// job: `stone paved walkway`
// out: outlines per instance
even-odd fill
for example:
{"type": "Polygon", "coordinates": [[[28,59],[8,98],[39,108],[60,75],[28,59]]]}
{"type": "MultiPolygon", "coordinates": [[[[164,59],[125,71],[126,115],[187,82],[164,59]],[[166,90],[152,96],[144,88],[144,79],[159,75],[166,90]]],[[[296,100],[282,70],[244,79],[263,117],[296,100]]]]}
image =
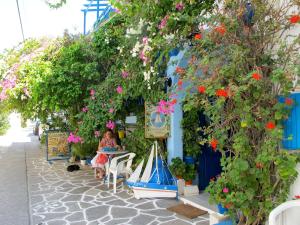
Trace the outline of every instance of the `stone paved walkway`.
{"type": "Polygon", "coordinates": [[[32,156],[28,162],[28,179],[30,196],[32,219],[33,224],[54,225],[90,225],[105,224],[110,225],[123,224],[142,225],[147,224],[184,225],[189,224],[208,225],[208,215],[191,220],[166,210],[166,208],[179,203],[175,200],[154,199],[142,199],[138,200],[134,198],[129,190],[120,183],[118,187],[117,194],[113,194],[112,190],[107,188],[107,186],[93,177],[93,171],[88,167],[83,168],[82,170],[70,173],[66,171],[67,162],[61,161],[56,161],[51,165],[44,160],[42,152],[37,156],[32,156]]]}
{"type": "MultiPolygon", "coordinates": [[[[121,184],[118,185],[117,194],[113,194],[112,190],[107,188],[101,181],[94,178],[92,169],[88,167],[82,168],[82,170],[70,173],[66,171],[67,163],[64,161],[55,161],[51,166],[45,159],[45,152],[41,148],[37,138],[32,135],[32,126],[24,130],[17,126],[9,131],[7,135],[0,137],[0,161],[1,165],[0,176],[0,225],[7,225],[115,225],[119,224],[124,225],[144,225],[148,224],[183,225],[193,224],[202,225],[208,225],[208,215],[191,220],[169,211],[165,208],[178,204],[179,202],[175,200],[152,199],[142,199],[138,200],[133,197],[132,193],[121,184]]],[[[18,117],[12,121],[19,121],[18,117]]]]}

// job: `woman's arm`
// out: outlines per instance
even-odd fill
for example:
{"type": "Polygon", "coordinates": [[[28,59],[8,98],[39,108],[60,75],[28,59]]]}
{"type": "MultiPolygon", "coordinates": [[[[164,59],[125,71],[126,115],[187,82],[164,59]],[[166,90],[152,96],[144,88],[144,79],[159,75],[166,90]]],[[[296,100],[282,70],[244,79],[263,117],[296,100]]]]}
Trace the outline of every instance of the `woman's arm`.
{"type": "Polygon", "coordinates": [[[101,148],[105,146],[104,141],[104,139],[101,139],[103,140],[99,141],[98,150],[99,150],[103,149],[101,148]]]}

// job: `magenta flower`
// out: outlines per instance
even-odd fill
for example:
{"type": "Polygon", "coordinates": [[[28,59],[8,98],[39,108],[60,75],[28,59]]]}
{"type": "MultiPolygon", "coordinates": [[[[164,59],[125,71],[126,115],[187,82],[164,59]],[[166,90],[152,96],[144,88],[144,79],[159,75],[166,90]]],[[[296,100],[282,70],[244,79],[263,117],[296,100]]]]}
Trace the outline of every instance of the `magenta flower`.
{"type": "Polygon", "coordinates": [[[184,9],[184,5],[181,1],[180,3],[177,3],[176,6],[176,10],[181,11],[184,9]]]}
{"type": "Polygon", "coordinates": [[[109,129],[113,130],[115,127],[115,123],[113,121],[109,120],[106,124],[106,127],[109,129]]]}
{"type": "Polygon", "coordinates": [[[72,132],[71,132],[67,140],[69,144],[70,143],[76,143],[74,144],[81,142],[79,143],[83,143],[83,139],[79,136],[74,135],[72,132]]]}
{"type": "Polygon", "coordinates": [[[167,23],[167,19],[168,21],[169,17],[167,14],[161,21],[158,27],[159,29],[163,29],[166,25],[167,23]]]}
{"type": "Polygon", "coordinates": [[[128,77],[129,73],[125,71],[122,71],[122,76],[124,79],[128,77]]]}
{"type": "Polygon", "coordinates": [[[119,85],[116,89],[116,90],[120,95],[123,91],[123,90],[122,86],[119,85]]]}
{"type": "Polygon", "coordinates": [[[157,109],[156,107],[157,112],[163,114],[168,115],[174,112],[174,105],[177,103],[174,101],[169,101],[161,100],[158,104],[157,109]]]}
{"type": "Polygon", "coordinates": [[[96,130],[95,132],[94,130],[94,135],[97,139],[100,135],[100,131],[96,130]]]}
{"type": "Polygon", "coordinates": [[[113,113],[114,112],[114,108],[110,108],[109,111],[109,113],[113,113]]]}
{"type": "Polygon", "coordinates": [[[229,193],[229,189],[226,187],[224,188],[223,189],[223,193],[229,193]]]}
{"type": "Polygon", "coordinates": [[[82,112],[88,112],[88,107],[86,106],[82,108],[82,112]]]}
{"type": "Polygon", "coordinates": [[[90,90],[90,95],[93,96],[95,95],[96,91],[93,89],[90,90]]]}

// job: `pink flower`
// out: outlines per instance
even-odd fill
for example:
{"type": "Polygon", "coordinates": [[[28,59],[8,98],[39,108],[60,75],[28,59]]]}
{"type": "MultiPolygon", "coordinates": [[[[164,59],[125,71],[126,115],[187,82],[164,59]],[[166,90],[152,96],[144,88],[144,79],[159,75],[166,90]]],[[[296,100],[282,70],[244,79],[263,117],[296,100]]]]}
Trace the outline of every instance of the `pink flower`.
{"type": "Polygon", "coordinates": [[[122,13],[121,12],[119,9],[115,8],[115,12],[118,14],[122,13]]]}
{"type": "Polygon", "coordinates": [[[86,106],[82,108],[82,112],[88,112],[88,107],[86,106]]]}
{"type": "Polygon", "coordinates": [[[179,3],[177,3],[175,7],[176,7],[176,10],[181,11],[183,10],[184,6],[185,5],[181,2],[179,3]]]}
{"type": "Polygon", "coordinates": [[[224,188],[223,189],[223,193],[229,193],[229,189],[226,187],[224,188]]]}
{"type": "Polygon", "coordinates": [[[106,124],[106,127],[109,129],[113,130],[115,127],[115,123],[113,121],[109,120],[106,124]]]}
{"type": "Polygon", "coordinates": [[[147,45],[148,43],[148,37],[143,37],[143,39],[142,40],[144,45],[147,45]]]}
{"type": "Polygon", "coordinates": [[[174,112],[174,105],[177,103],[174,101],[168,101],[168,102],[164,100],[161,100],[158,104],[157,108],[156,109],[158,113],[165,114],[169,115],[170,114],[174,112]]]}
{"type": "Polygon", "coordinates": [[[27,87],[23,88],[24,94],[29,97],[30,96],[27,88],[25,88],[27,87]]]}
{"type": "Polygon", "coordinates": [[[17,77],[13,76],[9,79],[7,78],[3,79],[3,80],[0,85],[2,86],[4,90],[14,88],[16,85],[16,78],[17,77]]]}
{"type": "Polygon", "coordinates": [[[128,77],[129,73],[125,71],[122,71],[122,76],[124,79],[128,77]]]}
{"type": "Polygon", "coordinates": [[[70,143],[75,143],[75,144],[80,142],[83,143],[83,139],[79,136],[74,135],[72,132],[71,132],[67,140],[69,144],[70,143]]]}
{"type": "Polygon", "coordinates": [[[161,21],[158,27],[159,29],[163,29],[166,25],[167,23],[167,19],[168,21],[169,17],[167,14],[161,21]]]}
{"type": "Polygon", "coordinates": [[[93,89],[90,90],[90,95],[93,96],[95,95],[96,91],[93,89]]]}
{"type": "Polygon", "coordinates": [[[5,90],[2,90],[1,94],[0,92],[0,101],[2,101],[6,99],[7,99],[6,91],[5,90]]]}
{"type": "Polygon", "coordinates": [[[109,111],[109,113],[113,113],[114,112],[114,108],[110,108],[109,111]]]}
{"type": "Polygon", "coordinates": [[[148,61],[148,56],[147,58],[145,54],[142,50],[139,55],[139,58],[145,63],[149,62],[148,61]]]}
{"type": "Polygon", "coordinates": [[[95,132],[94,130],[94,135],[97,139],[100,135],[100,131],[96,130],[95,132]]]}
{"type": "Polygon", "coordinates": [[[116,89],[116,90],[120,95],[123,91],[123,88],[119,85],[116,89]]]}

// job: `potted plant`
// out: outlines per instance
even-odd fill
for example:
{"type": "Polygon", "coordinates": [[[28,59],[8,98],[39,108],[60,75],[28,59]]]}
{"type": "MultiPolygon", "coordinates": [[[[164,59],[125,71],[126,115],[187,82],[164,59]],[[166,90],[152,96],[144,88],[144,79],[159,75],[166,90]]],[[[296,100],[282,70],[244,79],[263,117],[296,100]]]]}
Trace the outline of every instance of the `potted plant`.
{"type": "Polygon", "coordinates": [[[183,176],[186,185],[192,185],[192,183],[196,176],[196,173],[195,166],[191,164],[187,164],[185,168],[185,172],[183,176]]]}
{"type": "Polygon", "coordinates": [[[175,175],[177,179],[182,179],[185,172],[186,167],[185,163],[180,159],[182,158],[177,157],[175,158],[173,158],[171,162],[170,168],[171,172],[175,175]]]}
{"type": "Polygon", "coordinates": [[[79,142],[72,145],[72,155],[79,157],[81,162],[81,165],[86,165],[92,158],[95,155],[97,148],[98,143],[96,142],[87,142],[81,143],[79,142]]]}

